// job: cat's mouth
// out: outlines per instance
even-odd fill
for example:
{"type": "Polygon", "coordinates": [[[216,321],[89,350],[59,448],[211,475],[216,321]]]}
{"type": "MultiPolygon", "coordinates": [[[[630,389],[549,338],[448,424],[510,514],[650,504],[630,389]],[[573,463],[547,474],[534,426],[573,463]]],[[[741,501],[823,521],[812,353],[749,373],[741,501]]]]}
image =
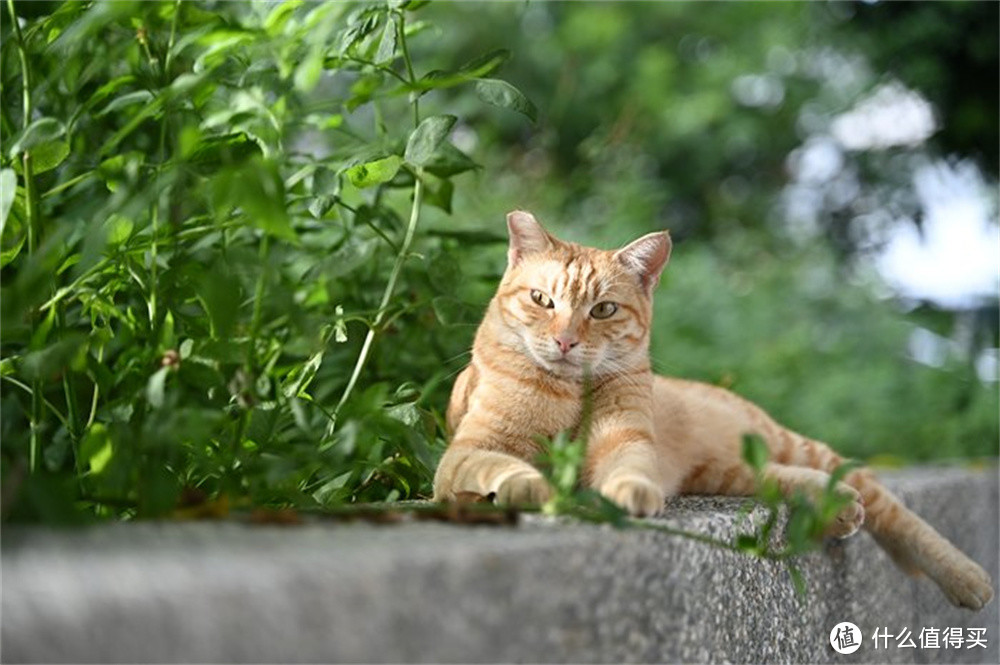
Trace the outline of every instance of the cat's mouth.
{"type": "Polygon", "coordinates": [[[578,360],[565,356],[553,358],[542,357],[536,356],[536,360],[541,367],[546,370],[558,375],[564,375],[579,376],[583,369],[583,363],[578,360]]]}

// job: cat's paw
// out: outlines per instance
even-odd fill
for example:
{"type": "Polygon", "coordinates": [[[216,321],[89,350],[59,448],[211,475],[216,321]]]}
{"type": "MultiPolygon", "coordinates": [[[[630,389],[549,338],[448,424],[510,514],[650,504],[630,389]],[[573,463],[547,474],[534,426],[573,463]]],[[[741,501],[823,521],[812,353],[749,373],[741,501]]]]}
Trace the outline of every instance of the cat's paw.
{"type": "Polygon", "coordinates": [[[540,505],[546,502],[551,496],[551,488],[541,473],[533,469],[519,469],[501,477],[493,491],[495,503],[505,505],[540,505]]]}
{"type": "Polygon", "coordinates": [[[854,534],[861,528],[865,518],[865,511],[860,493],[854,488],[844,483],[837,483],[836,492],[849,497],[850,501],[838,514],[833,521],[827,528],[825,535],[837,538],[846,538],[854,534]]]}
{"type": "Polygon", "coordinates": [[[665,498],[664,494],[658,484],[639,474],[630,473],[613,475],[599,487],[599,492],[616,504],[623,508],[630,514],[634,516],[649,516],[657,514],[663,509],[665,498]]]}
{"type": "Polygon", "coordinates": [[[994,595],[990,576],[980,566],[962,555],[963,560],[950,569],[947,574],[943,575],[936,579],[943,592],[954,605],[978,611],[990,602],[994,595]]]}

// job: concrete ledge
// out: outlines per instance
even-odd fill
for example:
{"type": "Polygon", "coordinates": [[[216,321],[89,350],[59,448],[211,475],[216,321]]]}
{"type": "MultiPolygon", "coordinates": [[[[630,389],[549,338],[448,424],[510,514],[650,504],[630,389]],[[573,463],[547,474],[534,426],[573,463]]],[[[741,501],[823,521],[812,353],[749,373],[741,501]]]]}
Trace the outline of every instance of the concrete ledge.
{"type": "MultiPolygon", "coordinates": [[[[80,531],[4,528],[2,546],[2,662],[951,662],[998,663],[998,602],[977,614],[951,607],[932,583],[903,576],[865,533],[805,558],[801,564],[810,590],[804,602],[797,599],[783,567],[656,532],[559,523],[536,517],[517,527],[468,527],[429,523],[392,526],[321,524],[288,527],[211,523],[112,524],[80,531]],[[883,626],[895,633],[907,627],[916,637],[922,628],[985,627],[988,649],[937,649],[875,648],[870,634],[883,626]],[[859,625],[866,636],[859,652],[840,656],[828,646],[830,628],[845,619],[859,625]]],[[[978,472],[938,468],[885,474],[885,481],[916,511],[998,578],[998,486],[996,469],[978,472]]],[[[682,528],[725,536],[732,534],[739,500],[688,498],[674,503],[665,522],[682,528]]]]}

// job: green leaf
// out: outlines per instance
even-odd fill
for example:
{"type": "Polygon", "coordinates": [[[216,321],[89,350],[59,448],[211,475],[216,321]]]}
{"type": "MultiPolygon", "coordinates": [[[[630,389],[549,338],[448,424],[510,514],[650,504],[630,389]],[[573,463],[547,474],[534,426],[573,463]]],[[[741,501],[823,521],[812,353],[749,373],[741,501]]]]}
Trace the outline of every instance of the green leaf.
{"type": "Polygon", "coordinates": [[[797,551],[808,548],[815,530],[816,524],[816,516],[810,505],[806,504],[796,508],[791,512],[786,529],[786,537],[790,546],[797,551]]]}
{"type": "Polygon", "coordinates": [[[139,90],[122,95],[114,99],[110,102],[100,111],[95,116],[100,117],[135,104],[143,103],[147,103],[154,99],[154,95],[149,90],[139,90]]]}
{"type": "Polygon", "coordinates": [[[795,563],[789,560],[787,562],[787,569],[797,595],[801,598],[805,596],[807,591],[807,586],[803,575],[795,563]]]}
{"type": "Polygon", "coordinates": [[[435,187],[432,183],[427,183],[425,198],[425,202],[440,209],[449,214],[452,212],[452,199],[454,191],[454,184],[449,180],[445,179],[440,181],[439,185],[435,187]]]}
{"type": "Polygon", "coordinates": [[[470,74],[478,78],[492,73],[511,57],[511,52],[506,49],[497,49],[477,57],[469,61],[459,69],[459,73],[464,74],[470,74]]]}
{"type": "Polygon", "coordinates": [[[837,466],[831,474],[827,489],[832,491],[837,483],[842,480],[848,474],[856,469],[863,467],[864,463],[859,460],[853,459],[847,459],[837,466]]]}
{"type": "Polygon", "coordinates": [[[113,447],[110,435],[106,426],[101,423],[94,423],[87,431],[80,444],[80,459],[89,466],[92,474],[100,474],[106,467],[113,455],[113,447]]]}
{"type": "Polygon", "coordinates": [[[135,76],[130,74],[117,77],[106,83],[93,93],[86,103],[86,107],[92,107],[99,103],[118,90],[122,86],[135,81],[135,76]]]}
{"type": "Polygon", "coordinates": [[[380,38],[379,45],[373,61],[377,64],[385,64],[391,62],[395,57],[397,46],[397,26],[395,16],[390,15],[387,20],[380,38]]]}
{"type": "Polygon", "coordinates": [[[769,450],[766,443],[759,435],[749,433],[743,435],[742,454],[742,458],[754,469],[759,472],[762,471],[766,464],[769,456],[769,450]]]}
{"type": "Polygon", "coordinates": [[[324,49],[315,46],[309,53],[296,70],[294,80],[296,89],[305,92],[311,91],[318,82],[322,74],[325,57],[324,49]]]}
{"type": "Polygon", "coordinates": [[[241,168],[222,171],[213,178],[211,188],[215,210],[220,221],[225,221],[234,208],[241,209],[255,226],[276,237],[295,242],[297,238],[284,201],[284,185],[275,165],[269,161],[259,160],[252,160],[241,168]]]}
{"type": "Polygon", "coordinates": [[[134,223],[129,219],[116,213],[111,215],[104,224],[107,234],[107,244],[113,246],[118,246],[127,240],[131,235],[134,228],[134,223]]]}
{"type": "Polygon", "coordinates": [[[399,156],[393,155],[385,158],[368,162],[351,167],[346,170],[346,174],[353,185],[358,188],[364,188],[387,182],[395,176],[403,162],[399,156]]]}
{"type": "Polygon", "coordinates": [[[280,34],[295,9],[302,5],[301,0],[286,0],[273,8],[264,21],[262,26],[267,33],[273,37],[280,34]]]}
{"type": "Polygon", "coordinates": [[[428,161],[447,136],[457,119],[454,115],[436,115],[424,119],[410,135],[407,144],[404,154],[405,161],[420,167],[428,161]]]}
{"type": "Polygon", "coordinates": [[[324,350],[320,350],[309,357],[305,363],[292,370],[282,383],[282,390],[286,398],[301,397],[309,397],[304,393],[315,377],[322,363],[324,350]]]}
{"type": "Polygon", "coordinates": [[[14,142],[9,151],[9,157],[14,158],[21,153],[43,143],[57,139],[65,133],[65,128],[62,123],[52,117],[43,117],[35,120],[23,131],[18,139],[14,142]]]}
{"type": "Polygon", "coordinates": [[[473,59],[456,71],[431,70],[416,82],[412,84],[407,84],[396,91],[396,95],[406,90],[413,93],[423,94],[430,90],[453,87],[481,79],[495,71],[499,66],[509,58],[510,52],[502,49],[493,51],[473,59]]]}
{"type": "Polygon", "coordinates": [[[434,154],[423,166],[425,171],[441,178],[447,178],[454,175],[480,168],[479,164],[449,142],[442,142],[434,154]]]}
{"type": "Polygon", "coordinates": [[[523,114],[533,122],[537,121],[537,109],[527,97],[511,84],[499,79],[480,79],[476,82],[475,90],[478,97],[489,104],[503,108],[508,108],[523,114]]]}
{"type": "Polygon", "coordinates": [[[11,169],[7,168],[0,171],[0,235],[2,235],[9,214],[16,196],[17,178],[15,172],[11,169]]]}
{"type": "Polygon", "coordinates": [[[760,545],[758,537],[752,534],[741,534],[736,538],[735,545],[741,551],[753,554],[758,554],[760,551],[760,545]]]}
{"type": "Polygon", "coordinates": [[[170,367],[161,367],[148,379],[146,390],[146,396],[148,401],[153,408],[159,408],[163,406],[165,393],[165,384],[168,372],[170,371],[170,367]]]}
{"type": "MultiPolygon", "coordinates": [[[[36,175],[49,171],[59,166],[66,158],[69,154],[70,150],[69,144],[65,141],[61,140],[55,140],[41,143],[34,147],[31,151],[33,173],[36,175]]],[[[15,162],[15,165],[20,165],[20,162],[15,162]]]]}
{"type": "Polygon", "coordinates": [[[347,275],[370,261],[379,243],[378,239],[374,238],[362,239],[356,236],[351,236],[346,243],[328,256],[323,262],[321,268],[323,274],[331,278],[347,275]]]}

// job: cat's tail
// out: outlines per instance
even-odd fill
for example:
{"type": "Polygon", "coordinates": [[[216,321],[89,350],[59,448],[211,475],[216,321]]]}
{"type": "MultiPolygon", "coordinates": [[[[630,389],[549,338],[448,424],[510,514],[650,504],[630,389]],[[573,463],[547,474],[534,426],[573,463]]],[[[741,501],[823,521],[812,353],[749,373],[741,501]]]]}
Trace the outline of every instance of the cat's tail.
{"type": "Polygon", "coordinates": [[[879,544],[902,569],[911,574],[925,574],[938,585],[951,602],[958,606],[978,610],[990,602],[993,596],[991,579],[984,569],[968,557],[917,515],[905,507],[898,498],[878,482],[871,470],[863,469],[848,474],[844,481],[860,492],[866,515],[864,526],[879,544]]]}
{"type": "MultiPolygon", "coordinates": [[[[905,507],[899,499],[879,482],[871,469],[860,469],[848,473],[843,480],[859,492],[865,515],[864,527],[902,570],[912,575],[924,574],[936,583],[953,604],[977,610],[986,605],[994,596],[990,577],[983,568],[969,558],[920,517],[905,507]]],[[[788,432],[779,437],[779,445],[775,446],[779,462],[810,467],[831,473],[845,460],[825,444],[788,432]]]]}

